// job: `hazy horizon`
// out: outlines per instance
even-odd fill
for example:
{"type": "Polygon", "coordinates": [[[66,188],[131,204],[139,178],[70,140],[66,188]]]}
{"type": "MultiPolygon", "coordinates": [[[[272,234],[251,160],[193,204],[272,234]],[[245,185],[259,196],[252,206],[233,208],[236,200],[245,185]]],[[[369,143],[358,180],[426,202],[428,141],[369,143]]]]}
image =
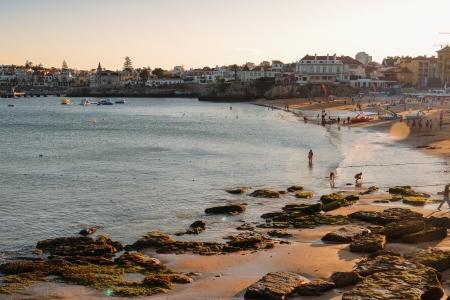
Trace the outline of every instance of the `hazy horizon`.
{"type": "Polygon", "coordinates": [[[439,32],[450,32],[450,27],[446,21],[446,14],[450,9],[450,2],[443,0],[431,0],[424,6],[422,1],[388,0],[372,1],[343,0],[338,2],[329,0],[305,1],[293,1],[249,0],[245,1],[227,0],[210,1],[202,0],[188,1],[174,0],[170,1],[138,0],[124,2],[115,0],[79,1],[75,4],[66,0],[18,1],[13,3],[5,0],[0,0],[0,25],[4,28],[3,37],[5,42],[0,49],[0,64],[24,64],[27,59],[36,64],[59,67],[64,59],[72,69],[94,69],[99,61],[107,69],[121,69],[125,55],[131,58],[135,67],[156,67],[171,68],[176,65],[183,65],[188,68],[232,64],[277,59],[286,63],[297,61],[307,54],[332,54],[353,56],[360,51],[366,51],[376,62],[389,55],[434,55],[439,48],[436,44],[446,44],[450,42],[450,35],[440,35],[439,32]]]}

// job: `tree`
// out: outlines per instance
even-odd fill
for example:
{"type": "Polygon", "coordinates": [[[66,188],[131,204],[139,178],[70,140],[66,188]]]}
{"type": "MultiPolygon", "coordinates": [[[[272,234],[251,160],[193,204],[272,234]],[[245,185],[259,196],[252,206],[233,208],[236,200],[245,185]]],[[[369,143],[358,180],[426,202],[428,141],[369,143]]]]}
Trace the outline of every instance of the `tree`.
{"type": "Polygon", "coordinates": [[[25,64],[25,67],[28,68],[32,68],[33,67],[33,63],[32,62],[27,60],[25,64]]]}
{"type": "Polygon", "coordinates": [[[127,56],[126,55],[123,67],[123,70],[129,71],[133,70],[132,62],[130,58],[127,56]]]}
{"type": "Polygon", "coordinates": [[[155,68],[152,72],[152,74],[158,77],[159,78],[163,77],[165,75],[167,71],[166,71],[161,68],[155,68]]]}
{"type": "Polygon", "coordinates": [[[63,70],[67,70],[68,68],[68,66],[65,60],[63,60],[62,67],[63,70]]]}
{"type": "Polygon", "coordinates": [[[139,76],[143,82],[144,82],[150,78],[150,73],[149,69],[145,68],[144,69],[143,68],[139,74],[139,76]]]}

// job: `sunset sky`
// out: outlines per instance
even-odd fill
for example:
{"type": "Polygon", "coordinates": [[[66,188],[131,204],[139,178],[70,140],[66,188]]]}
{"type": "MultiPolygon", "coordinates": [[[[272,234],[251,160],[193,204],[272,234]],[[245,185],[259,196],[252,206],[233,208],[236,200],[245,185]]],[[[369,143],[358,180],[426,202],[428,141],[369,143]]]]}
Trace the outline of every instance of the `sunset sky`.
{"type": "Polygon", "coordinates": [[[278,59],[287,62],[297,61],[306,54],[343,54],[353,56],[360,51],[365,51],[379,61],[386,55],[434,55],[438,48],[433,44],[450,43],[450,35],[440,35],[439,32],[450,32],[449,14],[450,0],[220,0],[80,0],[76,1],[60,0],[0,0],[0,23],[1,29],[0,64],[22,64],[27,60],[47,66],[60,66],[64,58],[70,67],[87,69],[94,68],[100,60],[104,67],[111,69],[121,68],[125,56],[130,56],[135,67],[145,66],[171,68],[176,64],[188,67],[210,66],[278,59]]]}

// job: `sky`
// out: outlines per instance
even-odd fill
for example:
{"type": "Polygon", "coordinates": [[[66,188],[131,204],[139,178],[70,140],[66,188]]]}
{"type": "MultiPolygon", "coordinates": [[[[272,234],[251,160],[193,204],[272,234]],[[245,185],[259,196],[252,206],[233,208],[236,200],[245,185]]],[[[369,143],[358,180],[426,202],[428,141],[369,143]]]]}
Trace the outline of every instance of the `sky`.
{"type": "Polygon", "coordinates": [[[191,0],[0,0],[0,64],[23,64],[27,60],[47,66],[60,67],[64,59],[71,68],[92,69],[101,61],[103,67],[114,70],[122,68],[124,57],[128,56],[132,59],[134,67],[161,67],[169,69],[176,65],[183,65],[187,68],[195,67],[237,64],[277,59],[286,63],[298,61],[306,54],[332,54],[353,56],[360,51],[366,51],[377,62],[390,55],[434,55],[440,44],[450,43],[450,34],[444,35],[439,32],[450,32],[450,22],[448,18],[450,0],[191,0]]]}

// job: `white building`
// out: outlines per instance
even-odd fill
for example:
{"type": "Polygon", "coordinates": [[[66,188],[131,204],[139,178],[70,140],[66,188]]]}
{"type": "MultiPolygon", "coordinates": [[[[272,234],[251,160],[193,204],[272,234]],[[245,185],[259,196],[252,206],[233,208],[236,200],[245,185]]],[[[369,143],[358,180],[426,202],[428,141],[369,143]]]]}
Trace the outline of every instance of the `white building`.
{"type": "Polygon", "coordinates": [[[278,60],[272,60],[272,62],[271,69],[276,72],[282,72],[283,70],[284,65],[283,62],[282,62],[278,60]]]}
{"type": "Polygon", "coordinates": [[[331,56],[329,55],[324,56],[310,55],[306,55],[297,63],[295,72],[298,77],[298,84],[315,83],[323,83],[346,82],[350,80],[351,71],[349,66],[344,64],[336,55],[331,56]]]}
{"type": "Polygon", "coordinates": [[[273,71],[270,67],[258,66],[250,70],[246,65],[242,70],[240,75],[241,81],[249,81],[256,80],[262,78],[275,78],[275,77],[278,72],[273,71]]]}
{"type": "Polygon", "coordinates": [[[372,56],[369,55],[365,52],[359,52],[355,55],[355,59],[357,60],[365,66],[371,62],[372,62],[372,56]]]}

